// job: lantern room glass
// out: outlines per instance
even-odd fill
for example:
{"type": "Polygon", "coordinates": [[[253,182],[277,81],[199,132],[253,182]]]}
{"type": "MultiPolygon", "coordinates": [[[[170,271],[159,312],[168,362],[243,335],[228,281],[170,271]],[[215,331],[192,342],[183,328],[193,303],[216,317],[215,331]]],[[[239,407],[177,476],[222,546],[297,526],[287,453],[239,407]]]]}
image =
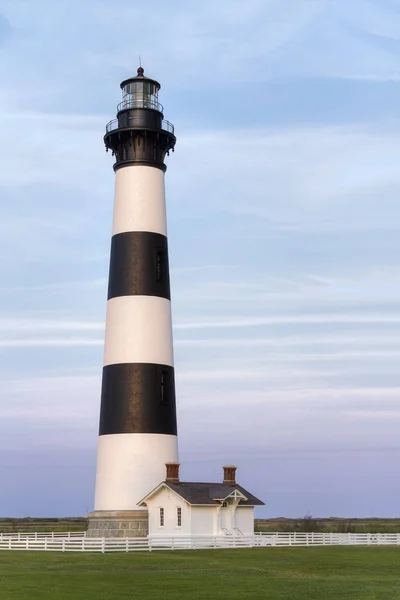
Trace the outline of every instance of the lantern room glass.
{"type": "Polygon", "coordinates": [[[154,84],[150,81],[131,81],[122,87],[122,100],[126,108],[143,108],[158,109],[158,87],[154,84]]]}

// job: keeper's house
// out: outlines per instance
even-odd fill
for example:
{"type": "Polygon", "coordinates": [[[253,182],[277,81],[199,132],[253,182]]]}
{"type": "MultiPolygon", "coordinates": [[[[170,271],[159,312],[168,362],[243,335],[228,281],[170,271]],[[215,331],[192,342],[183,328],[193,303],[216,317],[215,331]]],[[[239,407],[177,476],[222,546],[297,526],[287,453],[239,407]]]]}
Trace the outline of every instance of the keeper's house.
{"type": "Polygon", "coordinates": [[[230,466],[224,466],[224,478],[222,483],[184,482],[179,482],[179,463],[166,463],[166,480],[162,482],[137,504],[142,507],[147,506],[149,519],[149,535],[166,536],[196,535],[213,536],[218,535],[245,536],[254,534],[254,507],[265,504],[252,494],[236,483],[236,467],[230,466]]]}

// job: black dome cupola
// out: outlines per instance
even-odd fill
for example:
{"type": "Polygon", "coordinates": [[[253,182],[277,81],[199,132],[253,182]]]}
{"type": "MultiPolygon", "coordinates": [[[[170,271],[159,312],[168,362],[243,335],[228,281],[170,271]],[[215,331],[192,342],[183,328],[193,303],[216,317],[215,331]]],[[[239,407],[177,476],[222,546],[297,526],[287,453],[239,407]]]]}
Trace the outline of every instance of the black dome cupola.
{"type": "Polygon", "coordinates": [[[176,141],[173,124],[163,119],[163,107],[158,100],[160,85],[157,81],[144,76],[144,68],[138,67],[136,76],[125,80],[120,85],[122,92],[122,101],[117,107],[117,118],[107,124],[104,140],[107,151],[111,150],[116,157],[114,169],[135,164],[140,164],[158,167],[164,171],[167,169],[164,160],[169,151],[174,149],[176,141]]]}

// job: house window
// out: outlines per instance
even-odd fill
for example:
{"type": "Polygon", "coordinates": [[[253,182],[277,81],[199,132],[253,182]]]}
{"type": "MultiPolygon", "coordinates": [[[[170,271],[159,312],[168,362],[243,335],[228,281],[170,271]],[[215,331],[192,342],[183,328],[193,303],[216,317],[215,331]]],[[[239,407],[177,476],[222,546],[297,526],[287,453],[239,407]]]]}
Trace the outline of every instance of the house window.
{"type": "Polygon", "coordinates": [[[182,526],[182,509],[181,507],[177,507],[177,526],[180,527],[182,526]]]}
{"type": "Polygon", "coordinates": [[[164,527],[164,509],[165,508],[161,507],[159,509],[159,525],[160,527],[164,527]]]}

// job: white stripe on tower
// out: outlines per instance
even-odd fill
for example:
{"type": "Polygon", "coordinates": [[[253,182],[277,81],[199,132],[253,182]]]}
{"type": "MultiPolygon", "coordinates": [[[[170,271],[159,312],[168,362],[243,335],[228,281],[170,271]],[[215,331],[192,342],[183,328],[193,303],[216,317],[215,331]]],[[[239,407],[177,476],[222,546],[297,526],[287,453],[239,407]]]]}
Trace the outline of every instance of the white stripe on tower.
{"type": "Polygon", "coordinates": [[[104,358],[104,366],[118,363],[148,363],[174,366],[171,321],[171,304],[169,300],[153,296],[123,296],[116,298],[108,300],[106,323],[104,358]]]}
{"type": "Polygon", "coordinates": [[[117,170],[115,183],[113,227],[112,235],[129,231],[145,231],[157,233],[167,236],[164,172],[160,169],[147,166],[136,165],[117,170]]]}
{"type": "MultiPolygon", "coordinates": [[[[151,111],[128,100],[127,108],[118,112],[118,135],[106,134],[106,143],[116,155],[116,177],[104,354],[101,409],[95,499],[95,511],[107,511],[140,510],[136,503],[165,478],[165,463],[178,461],[173,349],[165,199],[163,155],[175,144],[175,136],[163,128],[161,111],[158,104],[151,111]]],[[[142,73],[127,83],[146,81],[142,73]]]]}

